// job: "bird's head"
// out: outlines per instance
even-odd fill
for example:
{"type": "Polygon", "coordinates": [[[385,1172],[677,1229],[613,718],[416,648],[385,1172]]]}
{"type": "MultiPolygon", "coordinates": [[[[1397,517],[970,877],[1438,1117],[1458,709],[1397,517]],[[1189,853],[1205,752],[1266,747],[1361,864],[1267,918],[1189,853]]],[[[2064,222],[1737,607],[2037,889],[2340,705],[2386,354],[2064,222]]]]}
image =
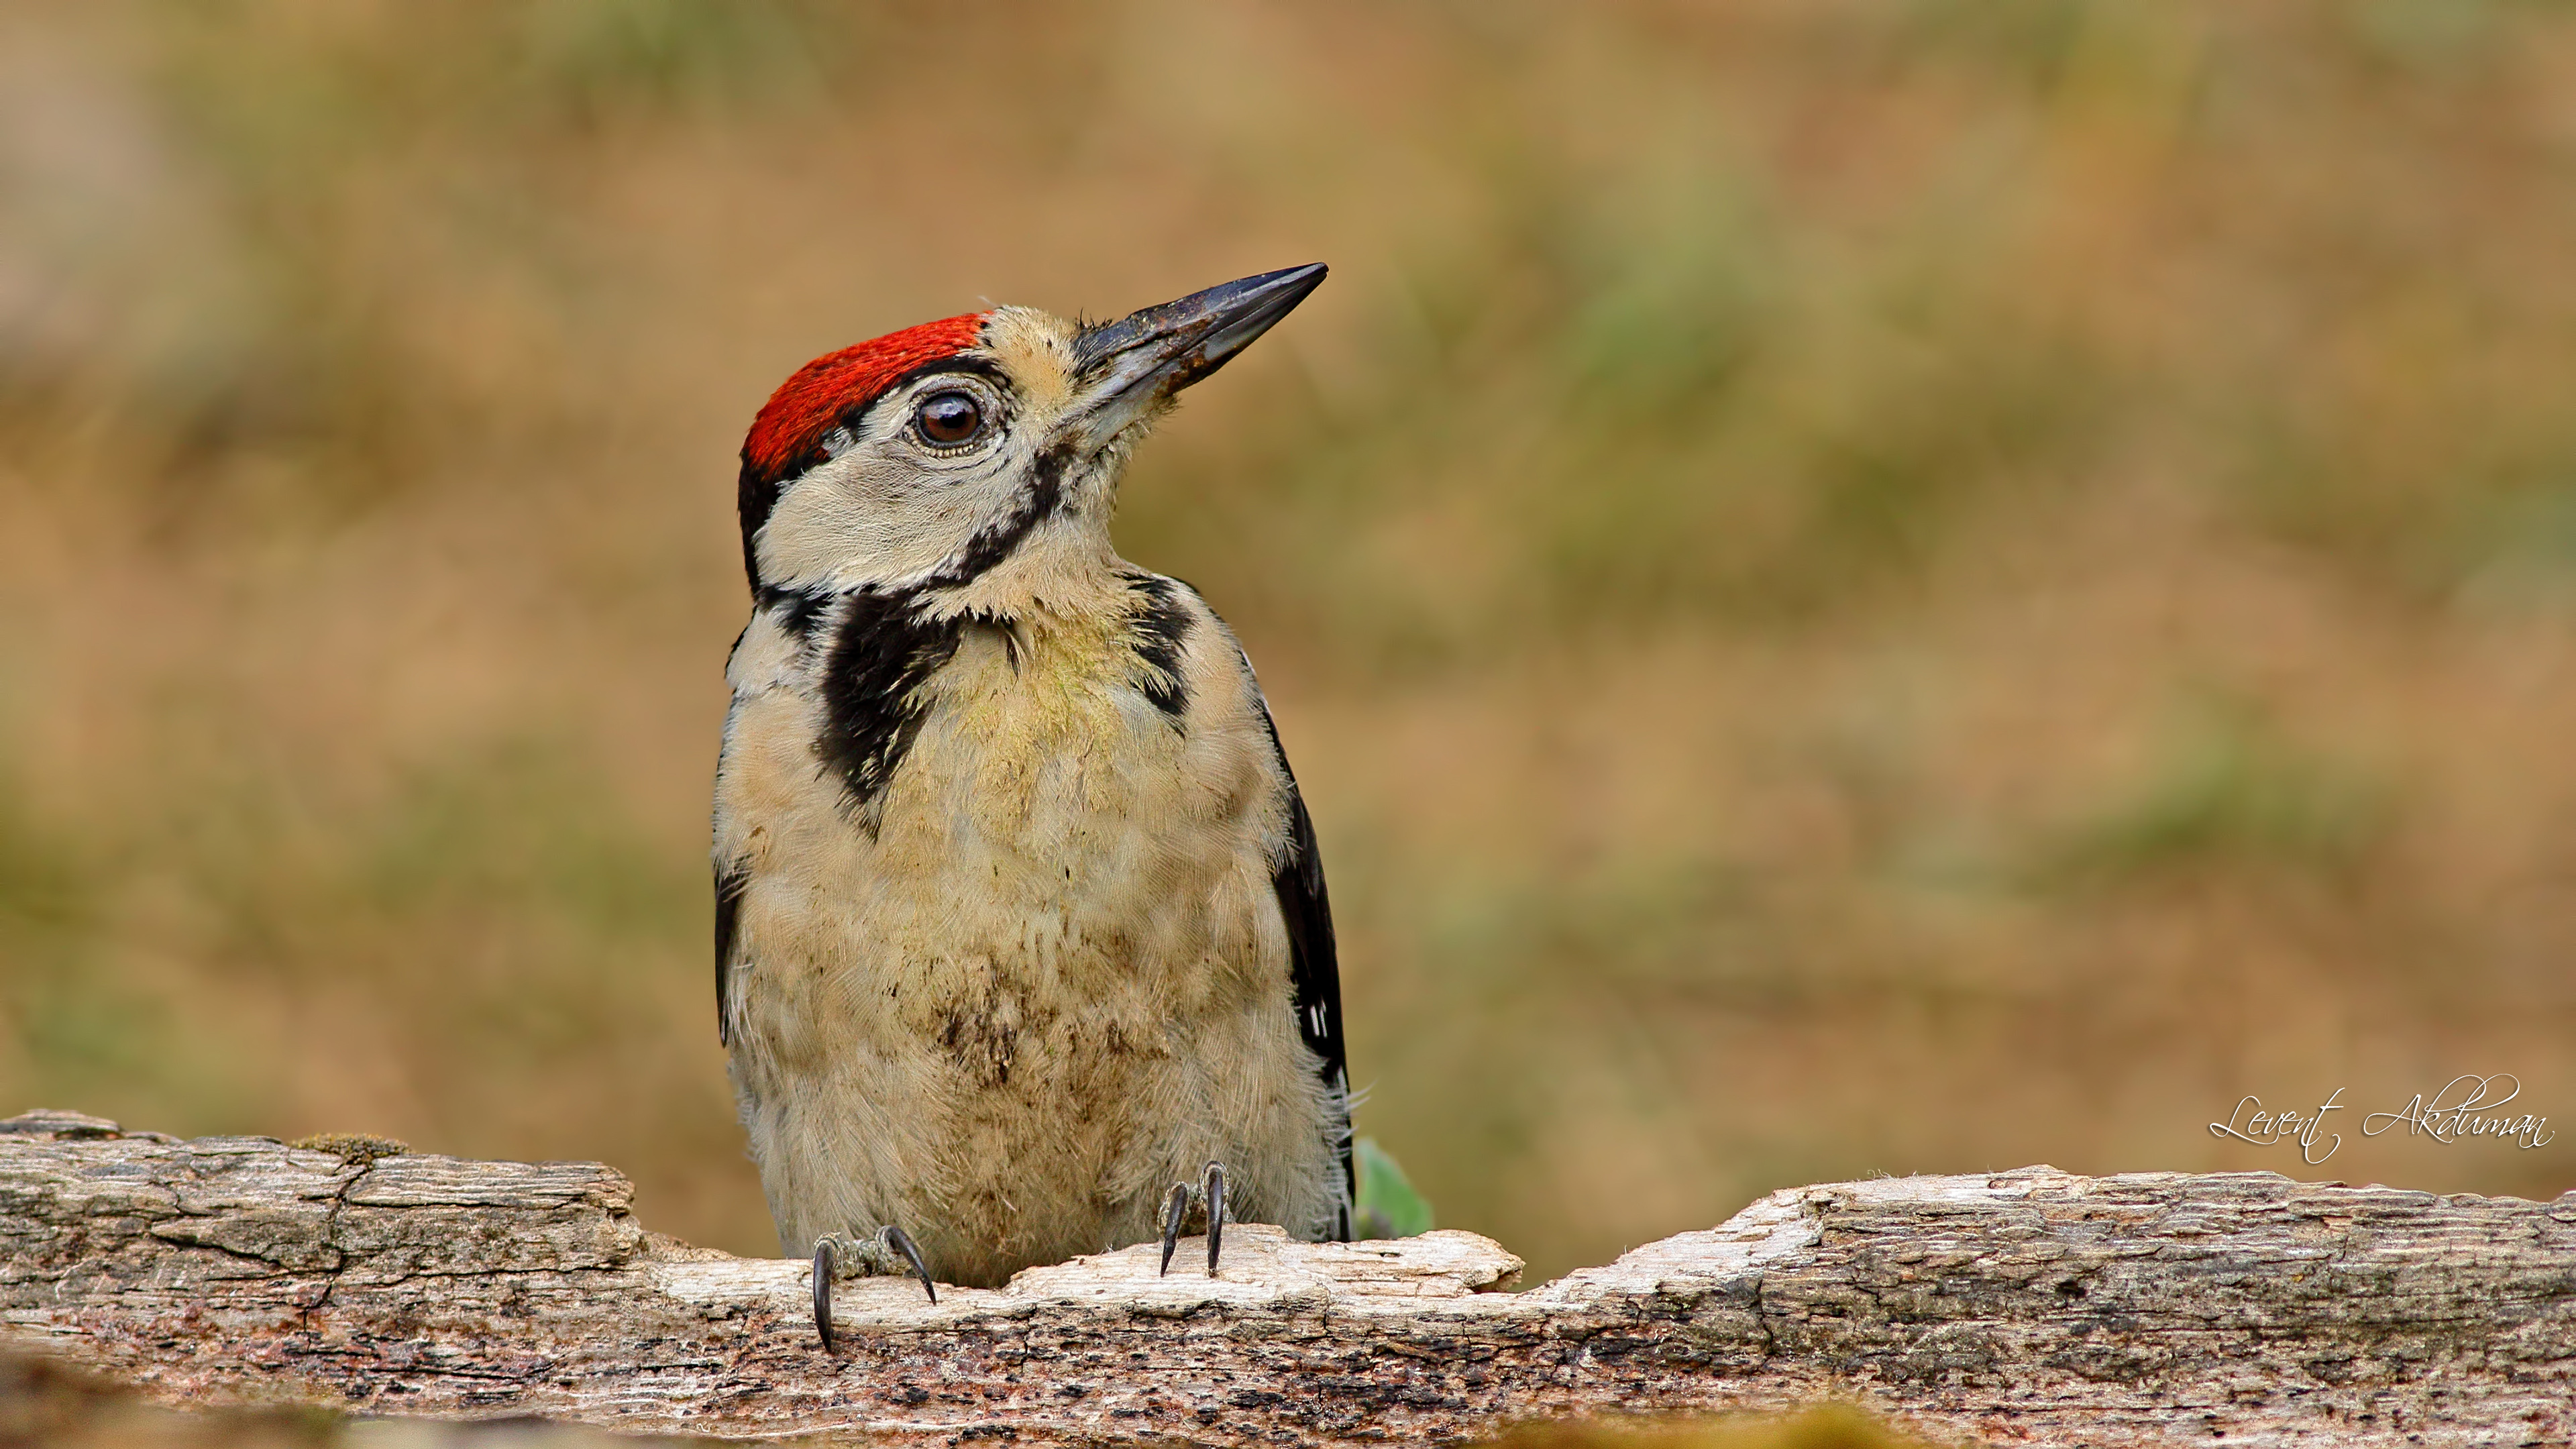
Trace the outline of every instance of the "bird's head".
{"type": "Polygon", "coordinates": [[[1327,274],[1318,263],[1241,279],[1105,323],[1084,325],[1019,306],[919,325],[817,358],[792,375],[763,406],[744,444],[738,497],[747,568],[754,590],[871,590],[943,598],[950,607],[1006,611],[1109,555],[1107,529],[1116,481],[1133,446],[1180,390],[1212,373],[1304,299],[1327,274]]]}

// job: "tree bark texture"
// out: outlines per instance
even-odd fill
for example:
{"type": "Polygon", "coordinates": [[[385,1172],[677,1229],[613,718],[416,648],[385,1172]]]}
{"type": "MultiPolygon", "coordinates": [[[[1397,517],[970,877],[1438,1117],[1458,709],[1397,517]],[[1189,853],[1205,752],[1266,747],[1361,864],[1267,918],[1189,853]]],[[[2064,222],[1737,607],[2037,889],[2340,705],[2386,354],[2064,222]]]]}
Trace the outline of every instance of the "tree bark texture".
{"type": "Polygon", "coordinates": [[[2549,1203],[2295,1182],[2273,1174],[2076,1176],[2049,1169],[1834,1184],[1777,1192],[1715,1229],[1678,1235],[1539,1288],[1510,1292],[1522,1264],[1490,1240],[1455,1230],[1394,1242],[1310,1246],[1258,1225],[1229,1226],[1221,1274],[1209,1280],[1186,1244],[1164,1278],[1146,1247],[1026,1271],[1001,1290],[943,1289],[935,1307],[909,1279],[867,1279],[837,1288],[838,1353],[817,1343],[805,1263],[733,1258],[643,1230],[624,1178],[600,1164],[481,1162],[405,1153],[369,1140],[176,1139],[53,1112],[0,1122],[0,1308],[9,1338],[120,1377],[173,1404],[315,1401],[370,1415],[548,1416],[609,1427],[725,1437],[1316,1445],[1455,1439],[1528,1418],[1615,1411],[1777,1409],[1842,1398],[1936,1440],[2018,1444],[2568,1444],[2576,1431],[2576,1193],[2549,1203]]]}

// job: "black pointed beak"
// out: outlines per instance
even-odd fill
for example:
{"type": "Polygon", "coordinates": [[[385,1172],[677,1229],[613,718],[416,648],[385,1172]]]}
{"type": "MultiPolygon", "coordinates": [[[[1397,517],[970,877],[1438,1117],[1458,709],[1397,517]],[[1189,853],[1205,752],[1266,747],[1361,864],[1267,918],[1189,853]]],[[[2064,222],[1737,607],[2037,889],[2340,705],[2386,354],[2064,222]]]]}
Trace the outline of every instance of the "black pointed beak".
{"type": "Polygon", "coordinates": [[[1086,328],[1075,343],[1077,386],[1091,395],[1098,420],[1116,425],[1099,431],[1105,436],[1161,400],[1212,374],[1302,302],[1327,277],[1326,265],[1311,264],[1240,279],[1139,311],[1117,321],[1086,328]]]}

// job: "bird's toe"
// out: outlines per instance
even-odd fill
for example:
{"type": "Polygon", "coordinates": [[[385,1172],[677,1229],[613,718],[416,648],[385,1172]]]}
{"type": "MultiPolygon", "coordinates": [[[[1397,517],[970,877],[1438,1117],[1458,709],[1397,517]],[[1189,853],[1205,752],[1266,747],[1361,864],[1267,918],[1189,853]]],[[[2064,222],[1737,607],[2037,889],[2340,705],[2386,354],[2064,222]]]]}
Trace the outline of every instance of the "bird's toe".
{"type": "Polygon", "coordinates": [[[873,1276],[915,1276],[922,1285],[930,1303],[937,1304],[936,1288],[925,1260],[914,1240],[901,1227],[889,1224],[865,1235],[831,1233],[816,1239],[812,1264],[814,1317],[819,1337],[828,1352],[833,1346],[831,1284],[840,1279],[873,1276]]]}
{"type": "Polygon", "coordinates": [[[1173,1185],[1168,1197],[1162,1238],[1159,1274],[1166,1276],[1182,1230],[1195,1218],[1204,1223],[1208,1241],[1207,1271],[1213,1277],[1219,1262],[1225,1213],[1226,1175],[1221,1162],[1209,1161],[1199,1182],[1180,1182],[1173,1185]]]}

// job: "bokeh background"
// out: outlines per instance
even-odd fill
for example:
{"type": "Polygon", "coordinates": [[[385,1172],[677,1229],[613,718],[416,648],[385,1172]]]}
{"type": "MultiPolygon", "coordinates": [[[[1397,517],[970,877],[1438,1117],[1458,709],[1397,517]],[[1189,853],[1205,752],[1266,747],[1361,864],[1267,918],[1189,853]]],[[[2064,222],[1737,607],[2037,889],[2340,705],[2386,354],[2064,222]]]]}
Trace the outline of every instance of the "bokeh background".
{"type": "Polygon", "coordinates": [[[773,0],[156,0],[80,5],[0,5],[0,1106],[68,1106],[178,1133],[372,1130],[463,1155],[605,1158],[633,1175],[648,1224],[735,1251],[774,1251],[714,1042],[705,835],[725,651],[747,611],[732,517],[734,449],[767,390],[814,353],[993,299],[1110,315],[1248,272],[1324,259],[1334,280],[1165,426],[1126,484],[1121,549],[1199,586],[1248,641],[1316,813],[1338,911],[1360,1113],[1454,1224],[1495,1233],[1546,1275],[1724,1215],[1772,1188],[1875,1172],[2238,1168],[2547,1197],[2576,1184],[2576,1136],[2535,1152],[2354,1129],[2462,1072],[2516,1072],[2529,1110],[2576,1117],[2576,12],[2527,0],[1822,0],[865,6],[773,0]],[[2320,1168],[2209,1134],[2242,1095],[2310,1107],[2341,1087],[2343,1148],[2320,1168]]]}

